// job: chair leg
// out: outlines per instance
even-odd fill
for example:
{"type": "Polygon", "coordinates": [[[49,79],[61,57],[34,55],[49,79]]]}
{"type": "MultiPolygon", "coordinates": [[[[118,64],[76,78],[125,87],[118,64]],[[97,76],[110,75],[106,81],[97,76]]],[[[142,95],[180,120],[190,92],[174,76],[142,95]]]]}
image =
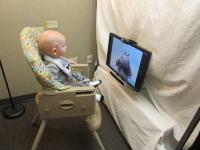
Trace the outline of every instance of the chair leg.
{"type": "Polygon", "coordinates": [[[100,139],[98,135],[97,131],[93,131],[93,134],[99,145],[101,149],[101,150],[105,150],[105,148],[100,139]]]}
{"type": "Polygon", "coordinates": [[[36,137],[33,145],[31,149],[32,150],[36,150],[41,139],[41,137],[43,134],[44,130],[46,126],[47,121],[46,120],[42,120],[42,122],[39,129],[36,137]]]}
{"type": "Polygon", "coordinates": [[[36,125],[37,123],[38,118],[39,120],[39,115],[38,111],[37,111],[34,116],[31,123],[33,124],[31,125],[36,125]]]}

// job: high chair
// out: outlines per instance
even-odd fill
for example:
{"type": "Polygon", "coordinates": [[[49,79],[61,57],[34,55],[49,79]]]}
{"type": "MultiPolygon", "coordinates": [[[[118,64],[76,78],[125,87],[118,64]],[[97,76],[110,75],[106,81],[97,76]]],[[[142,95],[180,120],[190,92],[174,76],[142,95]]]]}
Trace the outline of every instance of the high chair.
{"type": "MultiPolygon", "coordinates": [[[[54,80],[51,74],[46,67],[41,58],[39,50],[37,46],[38,37],[41,32],[38,28],[30,27],[26,27],[21,31],[20,36],[21,44],[26,58],[28,62],[31,67],[34,74],[41,85],[41,89],[37,93],[35,99],[36,104],[38,112],[34,118],[34,123],[39,113],[39,116],[42,120],[41,124],[36,137],[33,145],[31,150],[36,150],[40,141],[46,125],[49,119],[58,118],[72,117],[81,116],[85,117],[86,123],[87,121],[88,128],[93,134],[102,150],[105,149],[96,131],[100,127],[102,119],[101,116],[101,112],[100,108],[98,104],[95,100],[95,88],[90,86],[82,87],[72,87],[63,85],[58,82],[54,80]]],[[[81,71],[81,67],[87,69],[87,65],[76,65],[71,69],[77,71],[81,71]]],[[[87,72],[87,70],[84,71],[87,72]]]]}

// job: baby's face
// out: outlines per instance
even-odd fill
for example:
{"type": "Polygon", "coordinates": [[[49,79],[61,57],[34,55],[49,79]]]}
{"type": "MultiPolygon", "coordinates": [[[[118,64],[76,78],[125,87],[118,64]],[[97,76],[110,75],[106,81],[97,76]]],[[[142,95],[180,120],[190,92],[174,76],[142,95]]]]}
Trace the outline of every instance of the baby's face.
{"type": "Polygon", "coordinates": [[[65,38],[63,37],[59,39],[56,41],[56,49],[55,54],[56,52],[56,57],[64,56],[65,52],[66,52],[67,48],[65,41],[65,38]]]}

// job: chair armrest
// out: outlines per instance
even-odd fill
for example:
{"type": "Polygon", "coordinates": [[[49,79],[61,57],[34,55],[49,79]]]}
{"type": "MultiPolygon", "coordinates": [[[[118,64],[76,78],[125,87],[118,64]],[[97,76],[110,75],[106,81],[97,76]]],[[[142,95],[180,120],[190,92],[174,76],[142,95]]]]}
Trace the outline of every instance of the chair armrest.
{"type": "Polygon", "coordinates": [[[75,72],[80,72],[87,77],[89,77],[89,68],[88,64],[71,64],[72,71],[75,72]]]}
{"type": "Polygon", "coordinates": [[[93,93],[95,92],[95,88],[91,86],[85,86],[83,87],[71,87],[65,90],[60,91],[58,90],[50,90],[42,89],[41,92],[42,92],[46,95],[55,95],[63,93],[71,93],[73,92],[79,94],[83,93],[81,94],[88,93],[93,93]]]}

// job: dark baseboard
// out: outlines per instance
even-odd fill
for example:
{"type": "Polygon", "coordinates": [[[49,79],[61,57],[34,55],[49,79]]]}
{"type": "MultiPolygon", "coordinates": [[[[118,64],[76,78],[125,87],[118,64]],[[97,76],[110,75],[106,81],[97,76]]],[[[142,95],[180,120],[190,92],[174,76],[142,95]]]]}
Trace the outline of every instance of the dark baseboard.
{"type": "MultiPolygon", "coordinates": [[[[15,103],[20,103],[29,102],[33,101],[33,100],[35,97],[36,93],[32,93],[30,94],[29,94],[18,96],[12,98],[15,103]]],[[[8,98],[0,100],[0,106],[2,106],[10,104],[10,100],[11,99],[8,98]]]]}

